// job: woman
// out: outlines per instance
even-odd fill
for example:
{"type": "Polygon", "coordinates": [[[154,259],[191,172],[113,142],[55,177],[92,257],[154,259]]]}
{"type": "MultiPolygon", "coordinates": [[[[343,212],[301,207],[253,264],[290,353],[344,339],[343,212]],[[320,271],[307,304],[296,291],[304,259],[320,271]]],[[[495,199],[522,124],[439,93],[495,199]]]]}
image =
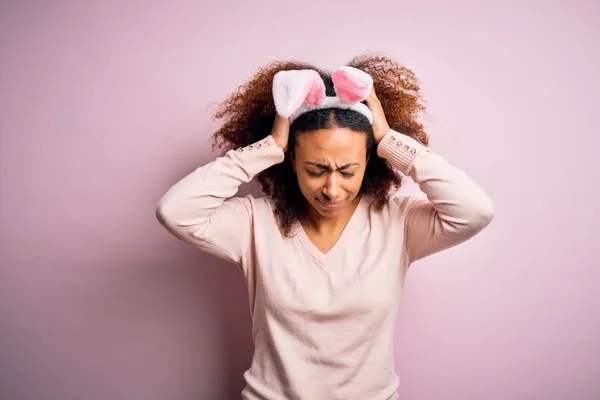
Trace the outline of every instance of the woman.
{"type": "Polygon", "coordinates": [[[493,209],[490,199],[467,175],[427,147],[428,138],[417,118],[422,109],[418,83],[412,72],[388,57],[361,55],[331,75],[312,66],[299,62],[275,63],[263,69],[222,104],[215,117],[226,120],[213,137],[224,150],[223,155],[177,182],[161,200],[156,213],[162,224],[177,237],[205,251],[237,264],[247,282],[253,325],[254,354],[242,395],[243,399],[341,399],[380,400],[397,398],[398,378],[394,370],[393,338],[399,300],[406,272],[412,262],[465,241],[483,229],[492,219],[493,209]],[[401,174],[411,176],[428,198],[392,197],[391,192],[401,185],[401,174]],[[240,185],[255,179],[261,183],[265,198],[234,197],[240,185]]]}

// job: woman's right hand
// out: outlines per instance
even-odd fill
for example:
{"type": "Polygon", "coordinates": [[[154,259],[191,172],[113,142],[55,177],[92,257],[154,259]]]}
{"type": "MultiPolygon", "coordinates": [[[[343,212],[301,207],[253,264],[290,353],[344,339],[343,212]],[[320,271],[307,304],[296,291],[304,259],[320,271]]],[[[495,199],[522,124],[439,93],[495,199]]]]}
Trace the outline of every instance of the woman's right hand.
{"type": "Polygon", "coordinates": [[[276,144],[283,149],[285,153],[288,149],[288,144],[290,127],[289,118],[285,118],[276,113],[276,114],[271,134],[276,144]]]}

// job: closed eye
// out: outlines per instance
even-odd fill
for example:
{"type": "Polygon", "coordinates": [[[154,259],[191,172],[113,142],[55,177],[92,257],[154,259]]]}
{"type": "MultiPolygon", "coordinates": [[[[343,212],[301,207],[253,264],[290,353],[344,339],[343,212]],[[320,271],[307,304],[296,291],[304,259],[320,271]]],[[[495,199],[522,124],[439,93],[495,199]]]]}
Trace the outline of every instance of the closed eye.
{"type": "Polygon", "coordinates": [[[325,173],[326,172],[322,172],[316,173],[311,171],[307,171],[310,176],[315,177],[319,177],[324,175],[325,173]]]}
{"type": "MultiPolygon", "coordinates": [[[[313,177],[319,177],[331,171],[333,172],[329,165],[315,162],[305,162],[306,165],[313,167],[319,168],[322,172],[315,172],[307,169],[308,174],[313,177]]],[[[337,169],[344,178],[350,178],[354,176],[355,172],[349,173],[351,172],[345,172],[343,171],[353,166],[359,166],[359,163],[349,163],[342,166],[337,169]]]]}
{"type": "MultiPolygon", "coordinates": [[[[319,172],[307,171],[310,176],[315,177],[319,177],[323,176],[326,172],[325,171],[319,172]]],[[[350,178],[354,176],[355,174],[356,173],[351,173],[341,172],[340,170],[340,174],[345,178],[350,178]]]]}

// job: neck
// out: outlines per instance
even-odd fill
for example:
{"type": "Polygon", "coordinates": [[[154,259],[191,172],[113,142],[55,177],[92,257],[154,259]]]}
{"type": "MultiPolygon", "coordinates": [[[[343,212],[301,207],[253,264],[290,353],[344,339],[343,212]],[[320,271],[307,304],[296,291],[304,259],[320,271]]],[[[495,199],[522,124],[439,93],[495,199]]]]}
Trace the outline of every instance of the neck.
{"type": "Polygon", "coordinates": [[[308,225],[310,228],[319,233],[327,233],[339,231],[343,229],[351,218],[359,203],[362,195],[358,195],[354,200],[341,210],[339,212],[335,217],[325,217],[319,214],[311,205],[301,219],[304,226],[308,225]]]}

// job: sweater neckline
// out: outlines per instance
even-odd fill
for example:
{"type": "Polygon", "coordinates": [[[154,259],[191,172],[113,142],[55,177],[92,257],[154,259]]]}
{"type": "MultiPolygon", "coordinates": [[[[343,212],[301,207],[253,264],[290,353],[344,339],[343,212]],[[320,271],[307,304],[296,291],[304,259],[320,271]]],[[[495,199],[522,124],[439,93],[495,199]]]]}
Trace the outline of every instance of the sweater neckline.
{"type": "Polygon", "coordinates": [[[343,253],[343,247],[344,243],[351,234],[354,228],[353,227],[362,216],[365,202],[365,195],[361,195],[359,202],[339,237],[332,247],[325,253],[318,249],[308,236],[301,223],[298,223],[298,238],[304,247],[311,255],[314,258],[324,266],[329,266],[330,262],[343,253]]]}

